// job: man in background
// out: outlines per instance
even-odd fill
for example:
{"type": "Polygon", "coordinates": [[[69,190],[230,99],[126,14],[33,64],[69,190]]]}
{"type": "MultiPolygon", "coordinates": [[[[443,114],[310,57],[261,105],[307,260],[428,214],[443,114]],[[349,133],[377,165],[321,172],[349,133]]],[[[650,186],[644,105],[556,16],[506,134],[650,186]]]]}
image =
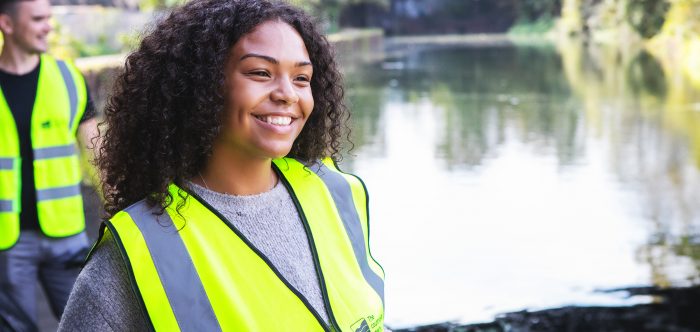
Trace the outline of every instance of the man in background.
{"type": "Polygon", "coordinates": [[[0,0],[0,28],[4,41],[0,58],[0,290],[11,297],[33,322],[37,324],[37,279],[45,290],[53,313],[60,318],[88,246],[80,187],[82,175],[76,142],[93,149],[91,138],[97,136],[95,112],[82,76],[72,64],[54,58],[46,54],[48,43],[47,36],[52,29],[49,23],[51,8],[49,0],[0,0]]]}

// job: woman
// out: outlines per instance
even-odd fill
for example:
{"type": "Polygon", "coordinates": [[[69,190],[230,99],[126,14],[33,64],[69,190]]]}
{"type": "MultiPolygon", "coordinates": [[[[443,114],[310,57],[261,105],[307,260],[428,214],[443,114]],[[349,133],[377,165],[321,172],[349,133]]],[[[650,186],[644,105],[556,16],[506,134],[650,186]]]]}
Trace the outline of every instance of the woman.
{"type": "Polygon", "coordinates": [[[106,109],[106,129],[98,165],[104,176],[105,208],[109,217],[70,297],[59,330],[258,331],[381,331],[383,322],[383,269],[369,256],[366,191],[359,178],[339,172],[332,160],[338,155],[346,115],[341,80],[326,39],[318,33],[311,19],[298,9],[285,4],[256,0],[195,0],[175,10],[144,38],[138,50],[130,55],[106,109]]]}

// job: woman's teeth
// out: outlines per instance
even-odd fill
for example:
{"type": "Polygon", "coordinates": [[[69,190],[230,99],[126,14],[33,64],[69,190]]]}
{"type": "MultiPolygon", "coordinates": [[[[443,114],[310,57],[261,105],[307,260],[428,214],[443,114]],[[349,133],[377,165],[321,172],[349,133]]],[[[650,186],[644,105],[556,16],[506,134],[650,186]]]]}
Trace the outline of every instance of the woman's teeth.
{"type": "Polygon", "coordinates": [[[284,126],[288,125],[291,123],[292,119],[291,117],[283,116],[255,116],[260,120],[270,124],[284,126]]]}

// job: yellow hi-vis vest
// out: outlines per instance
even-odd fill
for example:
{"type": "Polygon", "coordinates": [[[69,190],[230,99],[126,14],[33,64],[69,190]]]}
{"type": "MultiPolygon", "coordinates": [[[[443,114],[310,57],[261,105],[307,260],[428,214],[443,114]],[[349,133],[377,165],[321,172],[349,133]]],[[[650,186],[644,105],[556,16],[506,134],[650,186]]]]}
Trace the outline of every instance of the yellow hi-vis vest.
{"type": "MultiPolygon", "coordinates": [[[[42,55],[36,95],[31,121],[31,139],[34,158],[33,163],[39,225],[44,234],[50,237],[65,237],[80,233],[85,226],[80,185],[82,175],[78,158],[76,140],[77,127],[85,109],[87,94],[83,77],[73,65],[63,61],[58,61],[47,55],[42,55]]],[[[15,121],[4,96],[0,90],[0,251],[11,248],[19,237],[19,217],[21,206],[21,163],[19,138],[15,121]]]]}
{"type": "Polygon", "coordinates": [[[261,252],[256,248],[231,223],[193,193],[183,202],[184,191],[175,185],[169,187],[174,200],[161,216],[144,201],[137,202],[106,221],[102,234],[108,229],[113,235],[133,278],[135,293],[140,297],[154,331],[350,331],[373,332],[383,330],[384,308],[384,271],[369,253],[368,198],[363,183],[357,177],[340,172],[330,158],[306,167],[295,159],[286,158],[273,161],[274,169],[294,200],[307,234],[330,324],[325,323],[319,314],[279,272],[261,252]]]}

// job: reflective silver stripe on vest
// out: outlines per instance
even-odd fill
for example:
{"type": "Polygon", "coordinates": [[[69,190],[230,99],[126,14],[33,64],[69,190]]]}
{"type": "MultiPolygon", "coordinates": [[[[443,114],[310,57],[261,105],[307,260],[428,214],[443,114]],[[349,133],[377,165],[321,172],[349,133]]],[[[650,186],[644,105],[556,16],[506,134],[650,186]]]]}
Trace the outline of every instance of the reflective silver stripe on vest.
{"type": "Polygon", "coordinates": [[[384,281],[370,267],[368,262],[367,251],[365,245],[365,239],[360,219],[357,213],[352,195],[352,191],[350,185],[343,176],[327,168],[324,164],[319,162],[321,168],[316,171],[316,167],[311,167],[322,180],[328,188],[334,201],[352,245],[354,253],[363,275],[368,284],[376,291],[384,304],[384,281]]]}
{"type": "Polygon", "coordinates": [[[57,187],[45,189],[37,190],[37,200],[40,201],[58,199],[71,197],[81,195],[80,184],[71,185],[62,187],[57,187]]]}
{"type": "Polygon", "coordinates": [[[144,200],[125,209],[134,221],[142,234],[150,253],[159,277],[180,328],[182,332],[215,331],[222,331],[197,272],[178,230],[172,227],[172,221],[167,212],[159,216],[153,215],[144,200]]]}
{"type": "Polygon", "coordinates": [[[0,200],[0,212],[13,212],[13,201],[11,200],[0,200]]]}
{"type": "Polygon", "coordinates": [[[76,144],[69,144],[62,146],[57,146],[42,148],[38,148],[33,150],[35,160],[55,158],[72,156],[77,154],[76,144]]]}
{"type": "Polygon", "coordinates": [[[72,129],[73,122],[77,112],[78,95],[73,77],[65,62],[61,60],[56,60],[68,92],[69,99],[70,105],[70,110],[69,127],[72,129]]]}
{"type": "Polygon", "coordinates": [[[14,158],[0,158],[0,170],[10,170],[14,169],[14,158]]]}

